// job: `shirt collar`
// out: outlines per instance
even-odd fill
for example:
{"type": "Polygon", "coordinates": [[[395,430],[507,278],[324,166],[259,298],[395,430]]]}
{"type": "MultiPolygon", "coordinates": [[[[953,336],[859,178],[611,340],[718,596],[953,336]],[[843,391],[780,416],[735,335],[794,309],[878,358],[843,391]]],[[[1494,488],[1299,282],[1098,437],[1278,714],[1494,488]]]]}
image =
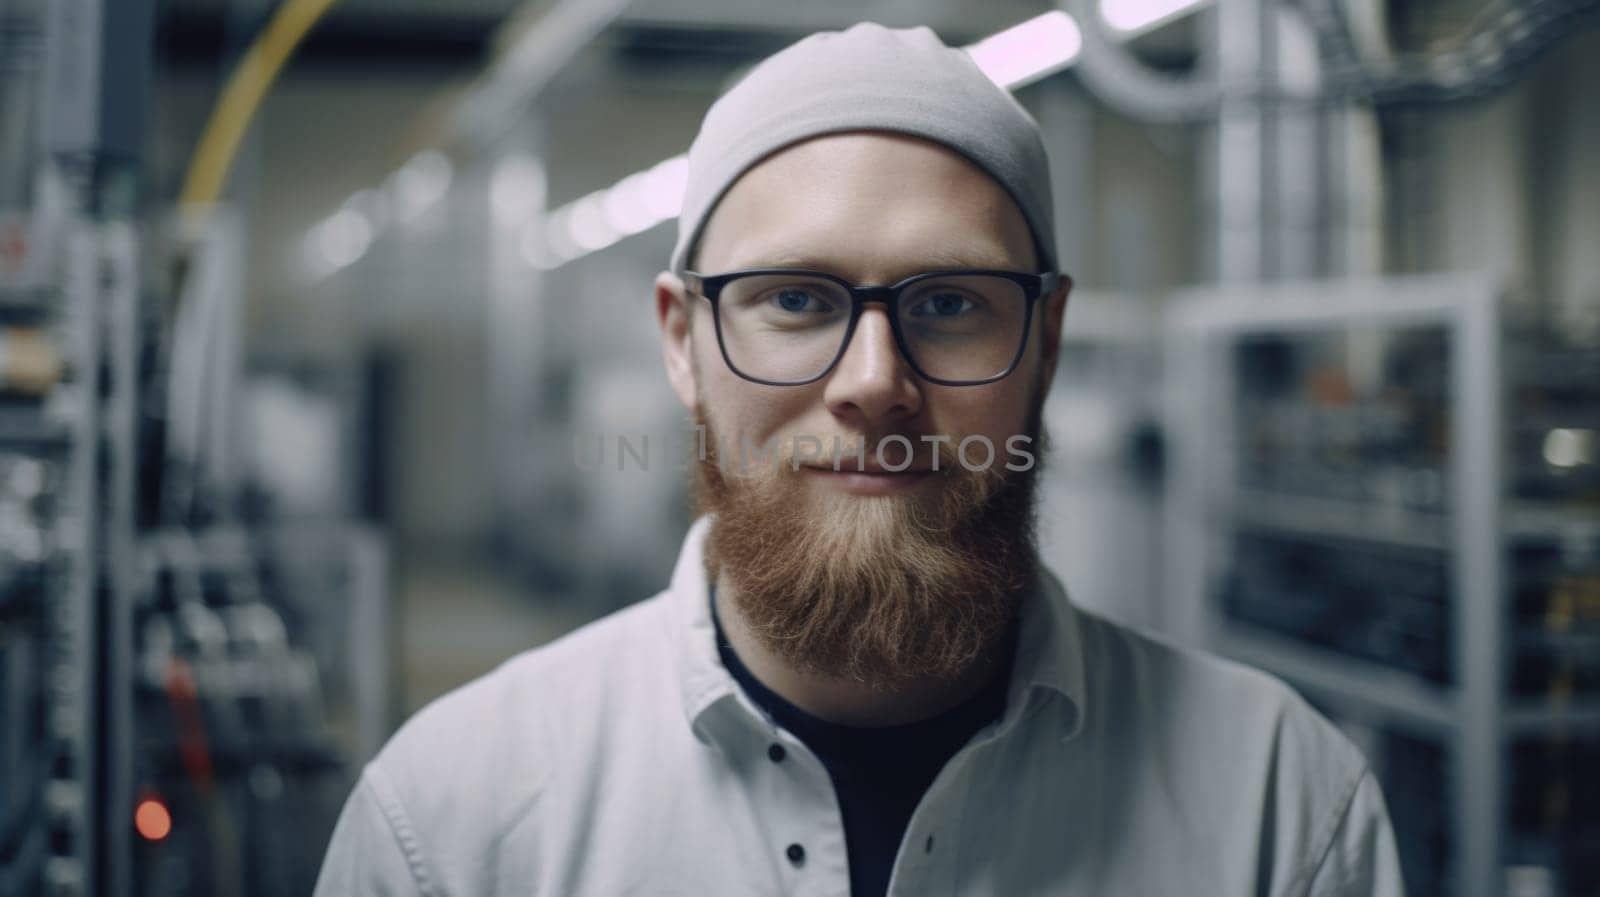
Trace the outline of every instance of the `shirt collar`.
{"type": "MultiPolygon", "coordinates": [[[[1024,596],[1007,708],[997,734],[1007,733],[1031,708],[1031,696],[1037,691],[1062,702],[1061,738],[1070,738],[1082,729],[1087,697],[1080,620],[1058,579],[1042,565],[1037,569],[1036,586],[1024,596]]],[[[708,585],[702,548],[712,519],[705,515],[694,522],[687,533],[667,591],[679,664],[677,672],[686,720],[697,737],[707,741],[713,740],[712,709],[737,696],[738,687],[718,656],[708,605],[708,585]]]]}

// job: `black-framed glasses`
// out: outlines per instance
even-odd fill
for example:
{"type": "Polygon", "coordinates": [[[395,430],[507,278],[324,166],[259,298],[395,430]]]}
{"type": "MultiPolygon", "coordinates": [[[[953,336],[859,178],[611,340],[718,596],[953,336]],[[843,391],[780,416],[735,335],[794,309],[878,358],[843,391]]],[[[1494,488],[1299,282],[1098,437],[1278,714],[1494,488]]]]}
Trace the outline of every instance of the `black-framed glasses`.
{"type": "Polygon", "coordinates": [[[804,385],[825,377],[843,356],[867,302],[886,304],[895,342],[912,369],[926,381],[945,386],[979,385],[1003,379],[1015,370],[1025,350],[1035,302],[1055,289],[1063,275],[976,269],[939,270],[916,275],[889,286],[858,286],[831,274],[801,269],[771,268],[707,275],[686,271],[679,273],[687,288],[711,302],[720,349],[729,368],[746,380],[773,386],[804,385]]]}

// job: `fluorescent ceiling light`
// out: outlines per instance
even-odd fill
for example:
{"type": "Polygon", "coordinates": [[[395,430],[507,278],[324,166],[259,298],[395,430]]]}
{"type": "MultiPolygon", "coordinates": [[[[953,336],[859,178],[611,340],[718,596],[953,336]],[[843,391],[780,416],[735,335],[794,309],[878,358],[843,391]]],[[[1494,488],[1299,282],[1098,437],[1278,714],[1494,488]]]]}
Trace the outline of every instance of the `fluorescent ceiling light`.
{"type": "Polygon", "coordinates": [[[566,229],[573,243],[589,253],[611,245],[619,240],[623,235],[609,224],[603,205],[605,192],[592,193],[575,203],[566,219],[566,229]]]}
{"type": "Polygon", "coordinates": [[[687,187],[688,161],[686,155],[677,155],[657,164],[646,173],[642,196],[646,209],[659,221],[675,218],[679,213],[687,187]]]}
{"type": "MultiPolygon", "coordinates": [[[[541,227],[527,227],[522,234],[522,254],[529,264],[542,269],[553,268],[678,216],[687,184],[687,155],[677,155],[544,215],[541,227]]],[[[1011,91],[1071,67],[1081,52],[1083,40],[1079,23],[1065,11],[1053,9],[964,48],[990,80],[1011,91]]],[[[401,222],[420,216],[448,191],[453,173],[449,159],[436,149],[419,153],[391,177],[387,185],[389,202],[401,222]]],[[[495,170],[491,205],[496,221],[511,227],[523,223],[542,200],[545,173],[536,160],[518,159],[495,170]]],[[[338,213],[307,235],[322,266],[338,270],[361,256],[385,221],[364,216],[360,225],[338,213]]],[[[1100,0],[1100,15],[1109,27],[1129,38],[1206,6],[1212,0],[1100,0]]]]}
{"type": "MultiPolygon", "coordinates": [[[[610,188],[590,194],[551,213],[543,237],[548,243],[543,253],[526,246],[524,256],[541,259],[547,268],[595,250],[586,247],[602,248],[676,216],[680,212],[687,174],[687,157],[682,155],[663,161],[647,171],[629,176],[610,188]]],[[[1071,67],[1082,50],[1082,34],[1078,22],[1065,11],[1054,10],[1024,21],[964,48],[990,80],[1011,91],[1071,67]]],[[[1109,26],[1130,38],[1207,5],[1212,0],[1100,0],[1100,14],[1109,26]]]]}
{"type": "Polygon", "coordinates": [[[372,223],[366,215],[354,208],[346,206],[315,226],[307,235],[305,247],[314,276],[325,277],[353,263],[363,256],[371,245],[374,234],[372,223]]]}
{"type": "Polygon", "coordinates": [[[1186,15],[1207,4],[1208,0],[1101,0],[1099,5],[1101,18],[1113,29],[1129,36],[1144,32],[1186,15]]]}
{"type": "Polygon", "coordinates": [[[1077,21],[1064,11],[1056,10],[1032,18],[966,47],[966,51],[990,79],[1006,89],[1013,89],[1034,82],[1069,66],[1081,51],[1082,35],[1077,21]]]}

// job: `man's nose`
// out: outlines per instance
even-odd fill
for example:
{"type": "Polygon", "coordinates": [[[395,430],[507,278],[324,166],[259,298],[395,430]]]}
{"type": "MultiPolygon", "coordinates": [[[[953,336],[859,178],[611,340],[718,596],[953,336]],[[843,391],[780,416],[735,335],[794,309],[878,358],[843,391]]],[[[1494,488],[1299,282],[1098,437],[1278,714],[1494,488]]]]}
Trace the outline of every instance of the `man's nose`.
{"type": "Polygon", "coordinates": [[[887,312],[883,307],[873,304],[864,308],[851,339],[825,387],[824,402],[835,415],[860,423],[913,416],[920,411],[922,402],[922,385],[897,347],[887,312]]]}

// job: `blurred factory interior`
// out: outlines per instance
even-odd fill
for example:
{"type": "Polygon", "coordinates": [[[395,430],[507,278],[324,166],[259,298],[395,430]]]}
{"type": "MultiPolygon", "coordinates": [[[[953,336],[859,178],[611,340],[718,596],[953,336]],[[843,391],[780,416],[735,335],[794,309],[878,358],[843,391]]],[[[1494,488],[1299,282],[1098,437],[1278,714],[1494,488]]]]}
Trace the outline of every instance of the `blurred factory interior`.
{"type": "Polygon", "coordinates": [[[1053,162],[1062,267],[1078,281],[1046,422],[1053,438],[1043,508],[1045,556],[1083,606],[1281,675],[1350,733],[1381,773],[1414,897],[1600,895],[1600,110],[1600,20],[1594,0],[1078,0],[1056,10],[1035,0],[742,0],[0,0],[0,895],[306,895],[352,776],[408,713],[503,660],[663,587],[688,518],[682,470],[588,447],[596,433],[659,438],[686,426],[662,374],[649,291],[671,248],[686,149],[705,110],[731,77],[806,33],[864,21],[929,26],[976,57],[1041,122],[1053,162]]]}

